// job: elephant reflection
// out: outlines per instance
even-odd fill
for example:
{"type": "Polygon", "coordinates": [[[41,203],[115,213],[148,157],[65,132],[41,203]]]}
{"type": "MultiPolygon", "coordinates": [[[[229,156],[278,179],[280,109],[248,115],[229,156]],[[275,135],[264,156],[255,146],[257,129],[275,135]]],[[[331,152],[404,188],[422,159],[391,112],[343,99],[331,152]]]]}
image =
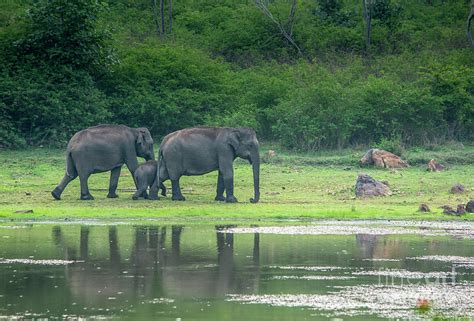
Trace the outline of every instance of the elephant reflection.
{"type": "Polygon", "coordinates": [[[72,296],[75,301],[84,305],[101,306],[115,305],[119,303],[136,304],[147,298],[167,297],[194,298],[210,298],[219,297],[229,293],[252,291],[258,291],[259,271],[259,234],[254,235],[253,262],[250,272],[251,278],[247,272],[244,279],[238,279],[234,264],[234,234],[225,232],[229,226],[216,226],[217,258],[196,256],[194,252],[181,256],[181,237],[186,228],[182,226],[173,225],[171,229],[171,248],[166,247],[167,227],[147,226],[134,226],[134,244],[130,251],[130,256],[124,257],[125,251],[120,251],[118,234],[116,226],[110,226],[108,230],[109,260],[95,260],[89,250],[89,241],[90,231],[88,227],[81,227],[80,235],[79,256],[67,243],[61,232],[60,226],[53,228],[53,238],[56,245],[65,252],[64,257],[84,261],[66,267],[66,273],[72,296]],[[196,268],[196,262],[202,262],[202,267],[196,268]]]}

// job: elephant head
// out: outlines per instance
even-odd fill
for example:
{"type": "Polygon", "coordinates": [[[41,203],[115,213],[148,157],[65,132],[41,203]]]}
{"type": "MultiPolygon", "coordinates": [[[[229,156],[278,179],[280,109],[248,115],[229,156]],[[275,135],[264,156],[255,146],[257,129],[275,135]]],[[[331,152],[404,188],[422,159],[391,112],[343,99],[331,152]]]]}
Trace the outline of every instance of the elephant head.
{"type": "Polygon", "coordinates": [[[153,145],[154,143],[150,133],[148,129],[146,128],[137,128],[136,131],[137,131],[136,142],[135,141],[137,156],[142,157],[146,160],[154,160],[155,158],[153,145]]]}
{"type": "Polygon", "coordinates": [[[229,143],[233,148],[236,156],[248,160],[252,166],[253,170],[254,188],[254,198],[250,199],[251,203],[256,203],[259,201],[260,195],[259,185],[260,167],[259,142],[258,142],[255,131],[251,129],[243,128],[233,129],[229,138],[229,143]]]}

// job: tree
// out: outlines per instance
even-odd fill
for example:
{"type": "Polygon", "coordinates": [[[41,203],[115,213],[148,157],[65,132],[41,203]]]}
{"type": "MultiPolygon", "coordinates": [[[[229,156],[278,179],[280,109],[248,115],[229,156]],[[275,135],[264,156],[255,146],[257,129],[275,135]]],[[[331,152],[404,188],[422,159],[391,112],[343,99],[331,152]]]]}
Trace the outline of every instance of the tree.
{"type": "Polygon", "coordinates": [[[40,61],[52,66],[68,66],[94,72],[106,66],[114,61],[114,57],[107,43],[109,36],[108,30],[98,28],[99,13],[104,9],[105,4],[96,0],[78,0],[74,1],[62,0],[42,0],[34,3],[33,7],[27,12],[27,31],[15,44],[17,55],[27,59],[40,61]]]}

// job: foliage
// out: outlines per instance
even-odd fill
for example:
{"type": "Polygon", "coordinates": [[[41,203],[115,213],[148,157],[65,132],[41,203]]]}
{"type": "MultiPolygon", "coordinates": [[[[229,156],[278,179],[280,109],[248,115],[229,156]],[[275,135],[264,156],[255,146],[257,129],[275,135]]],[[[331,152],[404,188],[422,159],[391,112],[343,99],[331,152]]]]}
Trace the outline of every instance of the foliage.
{"type": "Polygon", "coordinates": [[[289,2],[281,0],[271,1],[271,12],[277,20],[283,22],[302,51],[302,56],[282,36],[277,26],[250,1],[185,0],[173,3],[173,33],[162,37],[157,34],[151,1],[145,0],[40,0],[35,1],[9,1],[0,3],[0,133],[0,145],[4,147],[21,147],[27,145],[63,145],[76,130],[101,122],[108,122],[149,127],[156,139],[178,128],[200,125],[251,127],[265,140],[278,140],[285,148],[307,151],[363,145],[377,145],[400,151],[404,147],[438,144],[448,140],[471,142],[474,138],[474,62],[465,37],[465,21],[469,7],[462,1],[372,0],[372,57],[365,57],[360,0],[297,2],[293,27],[288,26],[289,2]]]}
{"type": "Polygon", "coordinates": [[[81,0],[77,1],[57,0],[42,0],[33,3],[32,7],[27,11],[25,19],[26,23],[25,34],[12,44],[17,54],[17,63],[35,63],[35,61],[41,61],[53,66],[61,66],[65,65],[93,72],[100,70],[109,64],[112,60],[112,54],[107,46],[108,30],[102,27],[98,28],[99,13],[104,9],[105,4],[97,0],[81,0]]]}
{"type": "Polygon", "coordinates": [[[75,71],[67,68],[53,71],[49,69],[39,69],[18,70],[14,76],[4,72],[0,74],[0,106],[5,117],[0,128],[0,140],[5,146],[14,148],[23,147],[26,142],[30,144],[50,144],[54,146],[64,146],[73,133],[81,129],[101,122],[108,118],[108,103],[102,93],[96,88],[91,76],[84,72],[75,71]]]}

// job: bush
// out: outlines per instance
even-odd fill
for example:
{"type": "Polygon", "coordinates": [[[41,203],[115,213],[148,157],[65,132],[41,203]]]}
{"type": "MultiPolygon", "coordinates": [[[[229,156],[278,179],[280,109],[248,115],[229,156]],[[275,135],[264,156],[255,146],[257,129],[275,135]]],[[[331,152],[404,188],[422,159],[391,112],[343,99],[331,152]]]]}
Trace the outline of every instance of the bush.
{"type": "Polygon", "coordinates": [[[312,84],[306,88],[296,90],[288,99],[282,101],[277,107],[273,115],[274,119],[274,124],[273,129],[277,137],[285,147],[293,149],[309,151],[318,150],[322,148],[339,148],[347,144],[351,130],[352,112],[348,107],[347,97],[341,85],[332,77],[328,76],[328,78],[322,80],[318,83],[312,84]]]}
{"type": "Polygon", "coordinates": [[[378,143],[374,144],[374,148],[382,149],[390,152],[396,155],[400,156],[404,156],[406,151],[405,147],[400,136],[393,136],[395,137],[388,138],[382,137],[379,141],[378,143]]]}
{"type": "Polygon", "coordinates": [[[109,119],[108,106],[105,96],[96,88],[92,79],[89,74],[68,69],[50,70],[46,68],[39,69],[17,70],[16,75],[11,75],[6,72],[0,73],[0,107],[4,106],[2,112],[4,117],[2,122],[0,142],[4,145],[13,147],[25,141],[29,144],[50,144],[54,146],[63,146],[74,133],[82,128],[102,122],[109,119]]]}
{"type": "Polygon", "coordinates": [[[123,55],[122,62],[114,67],[111,73],[101,82],[100,86],[107,94],[111,102],[111,110],[114,122],[122,122],[126,120],[131,126],[147,126],[154,134],[163,135],[181,128],[204,124],[210,118],[221,115],[234,104],[231,74],[226,65],[212,60],[200,51],[180,46],[161,45],[157,43],[150,43],[134,49],[129,49],[123,55]]]}

